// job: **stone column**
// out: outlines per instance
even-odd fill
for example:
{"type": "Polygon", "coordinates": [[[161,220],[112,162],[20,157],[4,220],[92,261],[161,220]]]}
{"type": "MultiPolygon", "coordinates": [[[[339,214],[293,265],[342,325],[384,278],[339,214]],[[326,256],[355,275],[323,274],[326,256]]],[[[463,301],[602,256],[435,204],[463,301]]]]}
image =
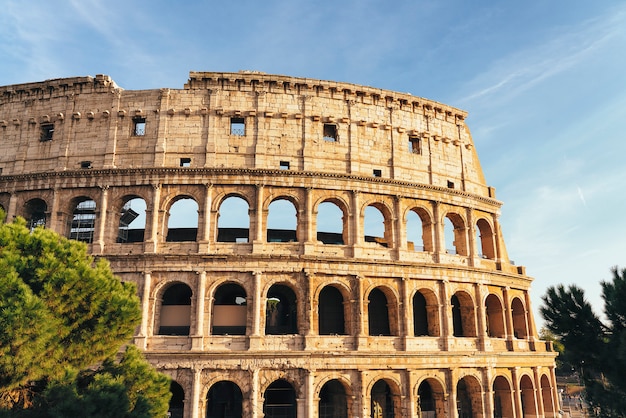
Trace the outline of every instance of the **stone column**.
{"type": "Polygon", "coordinates": [[[480,244],[481,243],[476,241],[476,226],[474,225],[473,214],[472,210],[468,207],[466,210],[468,238],[468,245],[469,247],[467,252],[469,259],[470,266],[474,266],[477,264],[475,259],[481,251],[477,251],[480,244]]]}
{"type": "Polygon", "coordinates": [[[483,381],[483,394],[484,416],[488,418],[492,418],[494,414],[494,406],[493,402],[494,396],[493,387],[489,384],[492,380],[492,368],[486,367],[481,369],[483,381]]]}
{"type": "Polygon", "coordinates": [[[7,222],[11,222],[18,214],[17,213],[17,195],[14,191],[10,193],[10,195],[9,204],[7,209],[6,218],[7,222]]]}
{"type": "Polygon", "coordinates": [[[479,350],[485,351],[488,338],[487,334],[486,317],[486,313],[485,304],[483,303],[485,286],[479,283],[475,285],[476,313],[477,321],[479,346],[479,350]]]}
{"type": "Polygon", "coordinates": [[[153,190],[153,196],[151,208],[150,213],[151,216],[149,220],[150,229],[150,233],[145,242],[144,251],[147,253],[156,253],[158,245],[159,217],[160,210],[161,184],[152,184],[153,190]]]}
{"type": "Polygon", "coordinates": [[[141,302],[142,306],[142,314],[139,335],[135,339],[135,343],[140,349],[145,350],[147,349],[148,330],[149,312],[150,305],[151,277],[151,272],[144,272],[143,289],[141,302]]]}
{"type": "Polygon", "coordinates": [[[262,340],[260,332],[262,315],[265,311],[263,304],[264,299],[261,294],[262,286],[262,272],[258,271],[251,272],[253,279],[252,300],[248,302],[251,304],[252,315],[251,334],[249,338],[249,349],[259,349],[262,340]]]}
{"type": "Polygon", "coordinates": [[[511,375],[513,386],[512,391],[513,389],[513,394],[515,413],[516,417],[524,417],[523,412],[521,394],[519,383],[518,367],[514,367],[510,369],[511,371],[511,375]]]}
{"type": "Polygon", "coordinates": [[[452,369],[448,369],[446,372],[447,385],[445,385],[449,388],[447,408],[447,412],[446,417],[454,418],[458,418],[456,385],[454,379],[455,378],[454,373],[452,369]]]}
{"type": "Polygon", "coordinates": [[[264,238],[263,233],[265,228],[263,228],[263,217],[264,211],[263,207],[264,185],[260,184],[256,184],[256,200],[254,212],[255,216],[254,226],[253,247],[253,253],[261,249],[264,245],[266,240],[264,238]]]}
{"type": "Polygon", "coordinates": [[[260,399],[259,392],[260,389],[259,384],[259,369],[255,367],[252,371],[251,397],[250,401],[250,405],[251,409],[250,414],[251,418],[259,418],[259,410],[262,410],[262,400],[260,399]]]}
{"type": "Polygon", "coordinates": [[[435,257],[434,261],[439,262],[441,257],[439,256],[443,253],[445,253],[445,236],[442,229],[442,223],[440,217],[440,202],[433,202],[433,221],[432,226],[434,234],[434,245],[433,250],[435,257]]]}
{"type": "Polygon", "coordinates": [[[200,418],[200,413],[199,409],[200,403],[201,381],[202,368],[192,368],[193,374],[192,401],[191,410],[191,418],[200,418]]]}
{"type": "Polygon", "coordinates": [[[63,218],[58,211],[59,203],[59,197],[58,195],[59,191],[57,187],[53,188],[51,207],[49,209],[50,216],[49,223],[46,223],[46,228],[52,229],[56,231],[63,236],[67,236],[67,228],[63,225],[58,224],[63,218]]]}
{"type": "Polygon", "coordinates": [[[404,275],[401,280],[401,290],[400,294],[401,300],[399,301],[400,305],[400,321],[402,326],[400,330],[400,336],[403,337],[404,343],[404,350],[407,350],[407,340],[412,334],[413,322],[412,309],[409,309],[412,305],[410,297],[409,278],[404,275]]]}
{"type": "Polygon", "coordinates": [[[206,271],[201,271],[198,276],[198,280],[196,304],[196,319],[195,334],[192,338],[192,350],[203,350],[203,338],[205,334],[205,323],[204,325],[205,311],[206,271]]]}
{"type": "Polygon", "coordinates": [[[313,229],[314,221],[312,189],[313,188],[307,187],[305,190],[305,207],[304,211],[300,210],[300,216],[297,223],[304,225],[304,237],[298,237],[298,239],[306,243],[315,242],[317,239],[315,232],[317,232],[313,229]]]}
{"type": "Polygon", "coordinates": [[[503,297],[505,306],[504,306],[506,325],[506,339],[512,343],[514,336],[514,331],[512,313],[510,297],[509,292],[511,287],[506,286],[503,290],[503,297]]]}
{"type": "Polygon", "coordinates": [[[452,316],[450,303],[450,299],[447,280],[441,280],[439,283],[440,316],[442,321],[441,328],[443,344],[443,350],[445,351],[449,350],[450,340],[453,336],[452,324],[452,316]]]}
{"type": "Polygon", "coordinates": [[[354,252],[363,245],[364,240],[360,214],[360,193],[357,191],[352,191],[352,207],[349,216],[352,218],[349,224],[349,237],[350,243],[353,247],[353,256],[358,255],[354,252]]]}
{"type": "Polygon", "coordinates": [[[306,397],[305,402],[306,408],[304,418],[315,418],[315,407],[319,402],[319,398],[315,397],[314,374],[314,370],[308,370],[306,377],[306,397]]]}
{"type": "Polygon", "coordinates": [[[537,406],[537,412],[539,417],[545,417],[545,408],[543,402],[543,396],[542,391],[540,374],[537,366],[532,367],[535,390],[535,402],[537,406]]]}
{"type": "Polygon", "coordinates": [[[407,235],[405,219],[403,215],[402,198],[399,196],[395,196],[394,202],[395,222],[395,237],[394,248],[397,254],[397,259],[401,258],[400,256],[401,252],[407,250],[407,235]]]}
{"type": "Polygon", "coordinates": [[[525,303],[525,316],[527,324],[529,345],[531,343],[531,349],[535,351],[535,345],[538,340],[536,327],[532,313],[531,302],[529,291],[524,291],[525,303]]]}
{"type": "Polygon", "coordinates": [[[97,210],[98,215],[96,219],[97,223],[94,233],[94,244],[93,248],[94,252],[101,254],[104,252],[105,243],[106,223],[106,217],[108,209],[108,193],[109,185],[100,186],[101,192],[101,197],[99,207],[97,210]]]}
{"type": "Polygon", "coordinates": [[[210,252],[210,247],[213,240],[211,234],[211,227],[212,229],[211,218],[212,194],[213,186],[210,182],[205,185],[206,190],[202,216],[202,228],[199,232],[199,238],[198,236],[199,246],[199,252],[201,253],[210,252]]]}

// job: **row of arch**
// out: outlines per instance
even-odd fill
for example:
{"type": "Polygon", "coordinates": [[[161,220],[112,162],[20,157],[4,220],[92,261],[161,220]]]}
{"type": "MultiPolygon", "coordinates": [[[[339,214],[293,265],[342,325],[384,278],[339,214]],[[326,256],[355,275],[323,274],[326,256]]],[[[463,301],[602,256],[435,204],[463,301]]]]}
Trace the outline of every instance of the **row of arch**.
{"type": "MultiPolygon", "coordinates": [[[[438,290],[426,286],[418,288],[409,297],[408,312],[401,312],[402,298],[391,287],[380,285],[366,289],[363,296],[362,312],[359,303],[350,303],[353,298],[351,289],[342,283],[327,284],[314,291],[311,304],[304,303],[302,289],[294,287],[292,283],[279,281],[270,284],[260,301],[251,298],[244,283],[228,281],[210,285],[208,300],[213,302],[207,311],[210,315],[209,335],[250,335],[255,329],[264,330],[265,335],[303,334],[308,331],[322,335],[357,335],[361,332],[371,336],[439,336],[470,337],[513,338],[526,339],[534,334],[526,302],[518,295],[509,296],[490,291],[480,303],[467,289],[457,289],[447,300],[443,300],[438,290]],[[263,312],[258,318],[259,324],[254,324],[254,310],[248,307],[261,306],[263,312]],[[305,309],[316,309],[315,315],[308,316],[305,309]],[[317,318],[316,323],[307,324],[305,318],[317,318]],[[401,320],[405,315],[411,318],[405,325],[401,320]]],[[[193,303],[196,311],[200,309],[205,311],[204,302],[196,300],[188,283],[171,281],[157,288],[152,299],[156,301],[155,310],[154,335],[190,335],[193,331],[202,336],[204,324],[197,324],[196,329],[192,329],[193,303]]]]}
{"type": "MultiPolygon", "coordinates": [[[[163,242],[179,242],[205,240],[217,242],[248,242],[252,241],[281,242],[318,241],[325,244],[346,245],[369,242],[385,247],[399,247],[413,251],[444,252],[466,256],[474,255],[488,259],[499,259],[496,235],[496,222],[493,215],[449,206],[441,216],[434,202],[416,202],[414,206],[407,205],[399,215],[399,205],[388,197],[363,198],[363,204],[357,203],[355,198],[342,192],[335,196],[322,196],[312,203],[308,213],[302,198],[291,194],[270,196],[258,205],[252,203],[257,196],[235,192],[225,192],[216,196],[215,203],[211,204],[211,197],[200,198],[189,193],[170,196],[159,205],[160,198],[132,194],[120,196],[109,205],[107,197],[100,197],[88,195],[78,196],[67,200],[67,207],[60,211],[65,214],[65,234],[70,238],[88,242],[99,240],[107,242],[130,243],[152,240],[163,242]],[[101,228],[103,236],[99,236],[98,219],[107,212],[106,228],[101,228]],[[211,230],[204,231],[209,223],[217,226],[211,230]],[[260,215],[253,208],[261,205],[260,215]],[[208,210],[212,213],[210,219],[204,215],[208,210]],[[205,203],[205,207],[200,207],[198,201],[205,203]]],[[[46,199],[35,198],[25,201],[23,207],[14,214],[24,216],[32,227],[50,225],[53,214],[46,199]]],[[[109,196],[106,188],[102,193],[109,196]]]]}
{"type": "MultiPolygon", "coordinates": [[[[347,380],[340,378],[331,378],[323,383],[307,401],[313,402],[312,412],[316,418],[346,418],[354,416],[367,416],[373,418],[415,417],[426,418],[448,417],[469,418],[492,417],[496,418],[531,417],[555,417],[559,408],[550,373],[540,374],[537,383],[531,375],[525,373],[513,382],[508,375],[496,375],[489,387],[484,388],[477,376],[467,375],[457,380],[452,393],[447,393],[445,383],[434,377],[423,379],[418,386],[410,407],[406,408],[401,384],[394,378],[380,378],[373,381],[364,394],[347,380]]],[[[202,416],[209,418],[235,418],[250,416],[252,393],[245,393],[238,384],[231,380],[219,380],[210,386],[200,408],[202,416]]],[[[268,384],[262,396],[264,418],[298,417],[298,400],[308,396],[301,385],[286,378],[279,378],[268,384]]],[[[190,408],[183,386],[172,380],[171,389],[170,413],[172,418],[185,418],[185,408],[190,408]]]]}

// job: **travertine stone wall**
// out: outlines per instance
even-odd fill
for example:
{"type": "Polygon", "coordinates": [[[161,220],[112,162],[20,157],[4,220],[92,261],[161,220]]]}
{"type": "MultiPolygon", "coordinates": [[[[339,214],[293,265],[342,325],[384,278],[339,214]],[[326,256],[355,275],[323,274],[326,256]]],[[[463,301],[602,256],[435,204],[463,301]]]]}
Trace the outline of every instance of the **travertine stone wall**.
{"type": "Polygon", "coordinates": [[[411,95],[350,84],[249,72],[233,73],[192,72],[185,88],[138,91],[122,90],[108,76],[80,77],[0,87],[0,205],[12,220],[15,215],[87,243],[93,255],[106,257],[122,280],[136,283],[144,314],[135,341],[150,361],[174,379],[172,417],[217,417],[226,398],[234,416],[363,417],[556,416],[558,409],[552,347],[538,338],[529,298],[531,278],[509,260],[498,218],[501,204],[484,178],[462,110],[411,95]],[[247,206],[245,227],[238,229],[219,226],[231,198],[242,198],[247,206]],[[295,230],[270,225],[271,204],[287,201],[294,211],[295,230]],[[318,213],[325,202],[339,208],[341,230],[330,233],[321,229],[318,213]],[[181,228],[169,223],[180,200],[192,205],[192,227],[181,228]],[[125,223],[129,203],[141,202],[145,225],[131,231],[125,223]],[[367,232],[368,212],[373,207],[382,215],[384,234],[376,237],[367,232]]]}

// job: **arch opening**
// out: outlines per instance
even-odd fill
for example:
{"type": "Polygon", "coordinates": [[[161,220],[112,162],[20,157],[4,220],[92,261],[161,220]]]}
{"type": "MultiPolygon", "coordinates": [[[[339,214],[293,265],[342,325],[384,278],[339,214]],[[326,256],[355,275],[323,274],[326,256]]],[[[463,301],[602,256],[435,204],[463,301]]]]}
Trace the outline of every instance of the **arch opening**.
{"type": "Polygon", "coordinates": [[[346,392],[344,387],[338,380],[334,379],[324,384],[320,392],[318,408],[319,408],[319,418],[348,418],[348,410],[346,392]]]}
{"type": "Polygon", "coordinates": [[[345,245],[344,235],[345,228],[344,221],[344,214],[340,207],[336,204],[330,201],[324,201],[318,205],[317,222],[317,232],[316,234],[317,240],[325,244],[336,245],[345,245]]]}
{"type": "Polygon", "coordinates": [[[245,243],[249,242],[250,217],[248,201],[238,196],[229,196],[219,206],[217,226],[218,225],[217,242],[224,242],[245,243]]]}
{"type": "Polygon", "coordinates": [[[207,396],[206,418],[242,418],[242,406],[243,398],[241,390],[238,385],[230,381],[220,381],[211,386],[207,396]]]}
{"type": "Polygon", "coordinates": [[[212,329],[211,333],[214,335],[246,335],[247,313],[247,296],[245,291],[240,285],[233,283],[229,283],[220,286],[215,292],[214,303],[212,314],[212,329]]]}
{"type": "Polygon", "coordinates": [[[288,242],[294,242],[298,241],[297,234],[297,212],[296,208],[292,202],[286,199],[279,198],[271,202],[268,208],[267,225],[267,242],[273,243],[288,242]]]}
{"type": "Polygon", "coordinates": [[[280,379],[275,381],[268,387],[264,393],[263,413],[265,418],[296,418],[296,393],[292,385],[284,379],[280,379]]]}
{"type": "Polygon", "coordinates": [[[173,203],[169,210],[168,221],[168,227],[166,239],[167,242],[183,242],[196,241],[198,229],[198,205],[196,201],[189,197],[182,197],[173,203]]]}
{"type": "Polygon", "coordinates": [[[292,289],[284,285],[276,284],[269,289],[267,296],[266,309],[266,320],[265,331],[266,335],[278,335],[297,334],[297,303],[295,294],[292,289]]]}
{"type": "Polygon", "coordinates": [[[145,234],[146,212],[147,205],[144,199],[137,197],[133,198],[130,198],[121,208],[119,219],[118,234],[116,242],[119,243],[132,243],[143,242],[145,234]]]}
{"type": "Polygon", "coordinates": [[[71,239],[87,243],[93,243],[96,218],[96,203],[93,199],[84,198],[74,207],[69,227],[69,231],[68,238],[71,239]]]}
{"type": "Polygon", "coordinates": [[[318,309],[319,333],[321,335],[345,335],[345,324],[344,301],[343,295],[341,293],[338,289],[332,286],[325,286],[320,293],[318,309]]]}
{"type": "Polygon", "coordinates": [[[386,295],[378,288],[374,288],[370,293],[368,297],[368,313],[369,335],[374,336],[390,336],[391,334],[389,318],[388,303],[386,295]]]}
{"type": "Polygon", "coordinates": [[[160,312],[160,318],[159,335],[168,335],[181,336],[190,334],[191,316],[191,302],[192,290],[185,284],[181,283],[177,283],[170,286],[164,291],[162,301],[160,312]]]}

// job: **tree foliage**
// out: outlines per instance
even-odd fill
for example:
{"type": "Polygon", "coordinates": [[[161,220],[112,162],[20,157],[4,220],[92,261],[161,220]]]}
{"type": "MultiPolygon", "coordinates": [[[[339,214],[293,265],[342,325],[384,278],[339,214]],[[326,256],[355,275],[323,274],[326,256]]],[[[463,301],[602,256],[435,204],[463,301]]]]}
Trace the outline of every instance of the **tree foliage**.
{"type": "Polygon", "coordinates": [[[101,405],[118,417],[149,417],[151,413],[166,414],[169,394],[169,383],[167,378],[156,373],[134,348],[128,349],[118,362],[114,360],[123,344],[128,342],[140,320],[139,301],[133,284],[121,282],[112,272],[107,261],[101,259],[95,260],[88,254],[86,244],[64,238],[50,230],[39,228],[30,231],[23,220],[19,219],[12,223],[0,226],[0,410],[11,411],[9,416],[108,416],[86,413],[91,406],[101,405]],[[68,399],[79,412],[54,414],[54,410],[63,410],[68,399]]]}
{"type": "Polygon", "coordinates": [[[577,372],[585,386],[587,401],[591,408],[591,412],[600,417],[626,417],[626,270],[615,267],[612,270],[612,281],[601,282],[604,307],[605,321],[601,320],[594,312],[591,306],[584,296],[584,291],[577,285],[550,287],[544,297],[540,311],[545,320],[548,331],[562,344],[561,361],[577,372]]]}

